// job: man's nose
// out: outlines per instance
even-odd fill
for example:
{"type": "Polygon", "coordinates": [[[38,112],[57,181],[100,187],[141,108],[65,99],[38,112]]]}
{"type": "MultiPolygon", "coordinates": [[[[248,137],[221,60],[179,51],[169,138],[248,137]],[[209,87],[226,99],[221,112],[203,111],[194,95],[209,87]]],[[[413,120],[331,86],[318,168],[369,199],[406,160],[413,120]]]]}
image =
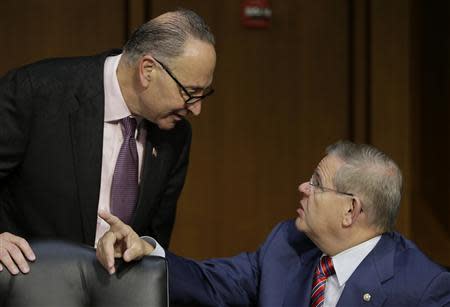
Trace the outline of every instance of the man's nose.
{"type": "Polygon", "coordinates": [[[198,101],[192,104],[187,105],[187,109],[195,116],[198,116],[201,112],[201,100],[198,101]]]}
{"type": "Polygon", "coordinates": [[[306,194],[304,195],[309,195],[311,191],[311,184],[310,186],[309,182],[304,182],[299,185],[298,189],[300,192],[306,194]]]}

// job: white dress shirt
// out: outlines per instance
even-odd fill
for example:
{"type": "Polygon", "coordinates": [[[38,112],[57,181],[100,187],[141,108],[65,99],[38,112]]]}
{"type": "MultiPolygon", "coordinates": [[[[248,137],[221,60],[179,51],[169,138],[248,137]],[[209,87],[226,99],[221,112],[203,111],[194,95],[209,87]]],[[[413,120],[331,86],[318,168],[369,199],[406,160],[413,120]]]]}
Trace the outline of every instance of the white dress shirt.
{"type": "MultiPolygon", "coordinates": [[[[117,69],[121,55],[106,57],[104,68],[104,88],[105,102],[104,125],[102,160],[101,183],[98,210],[110,212],[110,201],[112,180],[117,159],[123,140],[120,119],[131,115],[121,92],[117,76],[117,69]]],[[[146,132],[140,124],[142,119],[137,117],[138,128],[136,132],[136,142],[139,161],[138,174],[138,182],[140,182],[146,132]]],[[[109,228],[107,223],[98,217],[97,222],[95,241],[95,247],[98,241],[109,228]]]]}
{"type": "Polygon", "coordinates": [[[342,252],[336,255],[331,257],[336,274],[333,275],[328,278],[326,283],[324,307],[332,307],[336,306],[343,291],[347,281],[359,265],[372,250],[380,240],[381,236],[377,236],[342,252]]]}

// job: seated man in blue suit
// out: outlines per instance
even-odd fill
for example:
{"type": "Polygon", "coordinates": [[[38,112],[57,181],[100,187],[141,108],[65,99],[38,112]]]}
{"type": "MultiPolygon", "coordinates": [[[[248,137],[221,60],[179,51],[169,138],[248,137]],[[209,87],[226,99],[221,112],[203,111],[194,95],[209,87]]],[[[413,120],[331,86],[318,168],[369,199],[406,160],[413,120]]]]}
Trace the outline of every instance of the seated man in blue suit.
{"type": "Polygon", "coordinates": [[[308,182],[299,185],[301,196],[297,219],[283,222],[276,226],[261,247],[254,253],[243,253],[232,258],[195,261],[183,258],[162,250],[158,244],[147,238],[142,239],[128,226],[112,215],[105,213],[100,214],[110,225],[110,230],[100,241],[97,251],[97,258],[110,273],[114,273],[114,257],[122,257],[127,261],[163,251],[169,266],[170,298],[172,302],[218,306],[239,305],[278,306],[450,306],[450,273],[430,260],[411,242],[393,230],[401,199],[402,176],[398,166],[384,153],[368,145],[359,145],[344,141],[330,146],[308,182]]]}

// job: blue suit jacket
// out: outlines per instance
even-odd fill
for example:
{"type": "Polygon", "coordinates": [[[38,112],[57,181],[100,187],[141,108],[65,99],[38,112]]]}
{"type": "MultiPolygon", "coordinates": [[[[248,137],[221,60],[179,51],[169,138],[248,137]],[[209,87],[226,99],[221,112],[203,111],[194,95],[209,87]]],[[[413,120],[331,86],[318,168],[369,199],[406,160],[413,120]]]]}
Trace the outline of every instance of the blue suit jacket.
{"type": "MultiPolygon", "coordinates": [[[[167,252],[169,271],[170,300],[174,303],[191,303],[214,306],[252,305],[263,306],[309,306],[313,269],[317,264],[322,253],[304,234],[296,229],[294,221],[289,221],[278,224],[258,251],[251,253],[243,253],[232,258],[197,261],[189,260],[167,252]]],[[[349,279],[336,306],[450,306],[450,273],[427,258],[413,243],[397,233],[385,233],[374,248],[358,267],[349,279]],[[371,299],[368,303],[363,300],[363,295],[367,293],[371,294],[371,299]]]]}

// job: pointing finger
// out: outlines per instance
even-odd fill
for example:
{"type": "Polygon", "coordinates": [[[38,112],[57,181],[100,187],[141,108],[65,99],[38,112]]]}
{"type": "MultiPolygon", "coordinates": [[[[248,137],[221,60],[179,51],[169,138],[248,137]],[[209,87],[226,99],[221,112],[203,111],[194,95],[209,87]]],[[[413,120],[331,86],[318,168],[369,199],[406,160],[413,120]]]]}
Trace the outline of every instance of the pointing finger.
{"type": "Polygon", "coordinates": [[[124,224],[119,218],[108,212],[104,211],[100,211],[98,215],[101,218],[112,227],[116,225],[119,226],[122,224],[124,224]]]}
{"type": "Polygon", "coordinates": [[[108,231],[99,242],[97,250],[97,256],[99,260],[110,274],[113,274],[115,270],[114,267],[115,258],[114,257],[115,252],[114,251],[114,245],[116,241],[116,238],[114,234],[115,233],[108,231]]]}

